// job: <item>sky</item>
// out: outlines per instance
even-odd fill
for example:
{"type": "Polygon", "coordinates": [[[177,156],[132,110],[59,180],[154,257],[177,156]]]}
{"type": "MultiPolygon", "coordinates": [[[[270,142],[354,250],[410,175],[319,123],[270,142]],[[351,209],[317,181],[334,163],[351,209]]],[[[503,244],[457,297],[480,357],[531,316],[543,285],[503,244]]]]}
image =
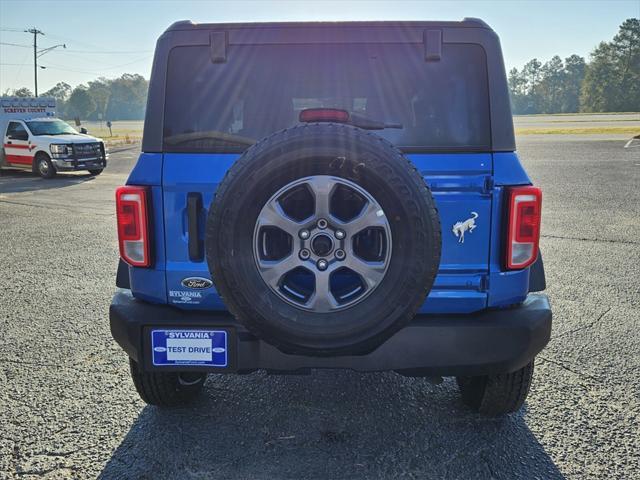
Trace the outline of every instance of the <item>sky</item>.
{"type": "Polygon", "coordinates": [[[47,68],[38,70],[39,91],[43,92],[61,80],[75,86],[101,76],[114,79],[124,73],[137,73],[149,78],[155,40],[174,21],[188,19],[198,23],[232,22],[352,20],[460,20],[464,17],[480,17],[500,35],[507,69],[518,67],[535,57],[544,62],[556,54],[564,58],[574,53],[586,57],[600,41],[610,41],[625,18],[640,17],[640,0],[572,0],[416,1],[308,1],[298,0],[281,1],[141,0],[137,1],[51,0],[0,0],[0,94],[7,90],[25,86],[33,90],[33,36],[22,31],[34,27],[45,33],[38,36],[39,49],[66,43],[66,49],[58,47],[39,57],[39,65],[47,68]]]}

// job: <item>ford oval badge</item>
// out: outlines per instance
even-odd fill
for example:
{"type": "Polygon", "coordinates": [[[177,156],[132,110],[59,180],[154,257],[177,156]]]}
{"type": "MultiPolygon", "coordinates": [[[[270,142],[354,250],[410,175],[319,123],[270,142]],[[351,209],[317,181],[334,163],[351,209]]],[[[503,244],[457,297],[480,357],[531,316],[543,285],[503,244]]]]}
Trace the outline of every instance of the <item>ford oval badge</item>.
{"type": "Polygon", "coordinates": [[[194,289],[205,289],[210,287],[213,285],[211,280],[205,278],[199,277],[189,277],[182,280],[182,285],[187,288],[194,289]]]}

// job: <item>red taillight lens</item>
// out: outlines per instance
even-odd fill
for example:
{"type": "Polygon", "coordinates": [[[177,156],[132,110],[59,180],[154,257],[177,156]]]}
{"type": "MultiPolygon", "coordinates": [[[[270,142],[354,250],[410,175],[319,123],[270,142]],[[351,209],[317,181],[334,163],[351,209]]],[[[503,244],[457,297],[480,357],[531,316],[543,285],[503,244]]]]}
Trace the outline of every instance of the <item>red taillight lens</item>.
{"type": "Polygon", "coordinates": [[[300,122],[306,123],[311,122],[332,122],[345,123],[349,121],[350,116],[348,111],[338,109],[316,108],[309,109],[301,110],[299,117],[300,122]]]}
{"type": "Polygon", "coordinates": [[[147,187],[124,186],[116,189],[116,206],[119,244],[120,254],[123,260],[132,266],[143,267],[150,267],[147,206],[147,187]]]}
{"type": "Polygon", "coordinates": [[[511,269],[521,269],[530,265],[536,260],[539,246],[542,192],[539,188],[531,186],[525,187],[513,187],[507,189],[509,212],[507,237],[506,268],[511,269]]]}

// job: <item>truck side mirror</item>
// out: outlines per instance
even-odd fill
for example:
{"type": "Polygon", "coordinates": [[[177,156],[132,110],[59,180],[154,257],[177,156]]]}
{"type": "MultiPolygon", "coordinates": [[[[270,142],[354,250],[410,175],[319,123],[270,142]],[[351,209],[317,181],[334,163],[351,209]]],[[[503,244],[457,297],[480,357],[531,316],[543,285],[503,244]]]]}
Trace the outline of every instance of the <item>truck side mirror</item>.
{"type": "Polygon", "coordinates": [[[83,127],[80,129],[80,133],[84,134],[88,134],[88,132],[86,128],[83,127]]]}

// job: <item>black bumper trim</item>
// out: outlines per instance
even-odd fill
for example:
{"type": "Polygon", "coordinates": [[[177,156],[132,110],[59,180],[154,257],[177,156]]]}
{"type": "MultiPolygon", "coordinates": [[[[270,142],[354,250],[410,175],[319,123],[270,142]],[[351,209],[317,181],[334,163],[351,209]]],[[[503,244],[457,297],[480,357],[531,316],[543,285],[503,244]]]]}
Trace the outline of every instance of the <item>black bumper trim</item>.
{"type": "MultiPolygon", "coordinates": [[[[150,360],[150,349],[144,340],[148,335],[149,327],[200,328],[227,328],[231,333],[229,349],[230,361],[226,371],[243,373],[259,369],[288,372],[313,368],[353,369],[359,371],[387,371],[392,370],[419,371],[421,375],[437,375],[441,376],[494,374],[515,371],[528,363],[543,349],[550,339],[552,315],[548,299],[544,294],[529,294],[525,302],[514,308],[498,310],[486,310],[475,314],[461,315],[418,315],[411,323],[369,354],[358,356],[315,357],[286,354],[249,333],[228,312],[187,312],[165,305],[155,305],[134,299],[129,290],[120,289],[115,295],[110,308],[110,323],[112,335],[126,353],[147,371],[177,369],[172,367],[154,367],[150,360]]],[[[216,368],[180,367],[181,371],[189,368],[224,373],[216,368]]]]}

